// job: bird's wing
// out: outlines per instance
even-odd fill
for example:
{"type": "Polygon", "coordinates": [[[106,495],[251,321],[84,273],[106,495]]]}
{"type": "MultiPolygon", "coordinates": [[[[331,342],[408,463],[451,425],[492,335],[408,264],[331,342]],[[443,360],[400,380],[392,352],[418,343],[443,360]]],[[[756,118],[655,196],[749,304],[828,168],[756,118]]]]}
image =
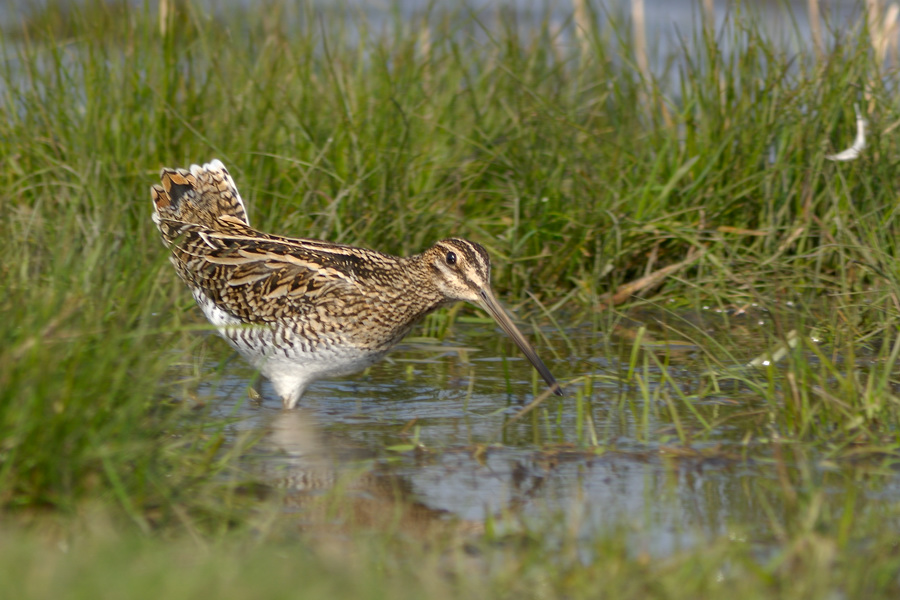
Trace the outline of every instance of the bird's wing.
{"type": "Polygon", "coordinates": [[[340,299],[360,296],[362,285],[357,268],[362,262],[357,252],[349,252],[346,247],[312,240],[293,240],[262,234],[248,228],[234,227],[213,230],[184,224],[172,248],[180,274],[188,283],[199,289],[220,308],[247,323],[265,324],[278,321],[288,317],[300,317],[307,312],[327,307],[333,313],[335,303],[345,303],[340,299]]]}

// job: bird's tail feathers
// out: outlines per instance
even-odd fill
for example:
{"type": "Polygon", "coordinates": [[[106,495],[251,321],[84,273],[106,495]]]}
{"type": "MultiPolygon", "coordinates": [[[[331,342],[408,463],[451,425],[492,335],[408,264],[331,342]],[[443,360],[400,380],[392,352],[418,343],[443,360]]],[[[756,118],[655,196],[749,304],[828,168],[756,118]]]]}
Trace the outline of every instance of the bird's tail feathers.
{"type": "Polygon", "coordinates": [[[215,159],[203,165],[192,165],[189,170],[181,169],[163,168],[160,174],[161,184],[152,186],[151,193],[155,211],[154,219],[157,223],[163,219],[214,227],[217,220],[237,220],[244,224],[249,225],[245,206],[232,178],[221,161],[215,159]]]}

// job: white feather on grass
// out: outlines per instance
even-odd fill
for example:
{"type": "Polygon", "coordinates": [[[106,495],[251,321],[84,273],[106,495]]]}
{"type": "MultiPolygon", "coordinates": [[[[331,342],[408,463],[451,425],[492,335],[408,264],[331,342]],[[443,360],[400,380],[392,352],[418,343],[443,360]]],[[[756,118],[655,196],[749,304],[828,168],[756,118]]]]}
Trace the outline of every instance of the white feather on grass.
{"type": "Polygon", "coordinates": [[[854,105],[856,116],[857,131],[855,139],[851,147],[836,154],[828,154],[825,158],[835,161],[848,161],[857,159],[866,147],[866,121],[863,117],[857,104],[854,105]]]}

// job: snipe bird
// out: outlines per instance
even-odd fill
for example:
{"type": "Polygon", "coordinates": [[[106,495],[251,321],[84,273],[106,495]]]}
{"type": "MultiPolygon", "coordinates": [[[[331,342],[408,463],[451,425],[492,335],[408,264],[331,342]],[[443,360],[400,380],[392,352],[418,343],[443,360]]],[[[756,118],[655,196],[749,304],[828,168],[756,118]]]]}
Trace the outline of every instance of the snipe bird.
{"type": "Polygon", "coordinates": [[[562,395],[558,383],[498,302],[490,286],[490,259],[484,247],[463,239],[444,239],[418,255],[404,257],[312,239],[293,239],[260,232],[250,226],[243,201],[230,174],[218,159],[203,166],[192,165],[190,170],[163,168],[160,185],[152,185],[153,216],[179,276],[188,286],[204,314],[229,344],[271,381],[286,408],[293,408],[311,381],[360,371],[378,361],[409,332],[418,320],[439,307],[466,300],[485,309],[508,334],[555,393],[562,395]]]}

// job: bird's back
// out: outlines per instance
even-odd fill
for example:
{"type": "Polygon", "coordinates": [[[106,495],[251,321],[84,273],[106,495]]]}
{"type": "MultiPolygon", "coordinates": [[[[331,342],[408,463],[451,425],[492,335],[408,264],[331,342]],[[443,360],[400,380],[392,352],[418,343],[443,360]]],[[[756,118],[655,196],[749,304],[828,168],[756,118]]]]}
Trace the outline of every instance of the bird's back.
{"type": "Polygon", "coordinates": [[[287,238],[257,231],[249,225],[242,200],[226,168],[218,160],[185,169],[162,169],[160,185],[153,185],[154,219],[169,250],[178,275],[187,283],[206,316],[228,338],[235,336],[233,329],[223,330],[225,326],[242,325],[273,327],[301,338],[310,345],[342,344],[382,352],[398,340],[420,316],[436,307],[442,299],[427,292],[427,286],[417,285],[418,294],[407,293],[412,284],[409,260],[374,251],[316,240],[287,238]]]}

